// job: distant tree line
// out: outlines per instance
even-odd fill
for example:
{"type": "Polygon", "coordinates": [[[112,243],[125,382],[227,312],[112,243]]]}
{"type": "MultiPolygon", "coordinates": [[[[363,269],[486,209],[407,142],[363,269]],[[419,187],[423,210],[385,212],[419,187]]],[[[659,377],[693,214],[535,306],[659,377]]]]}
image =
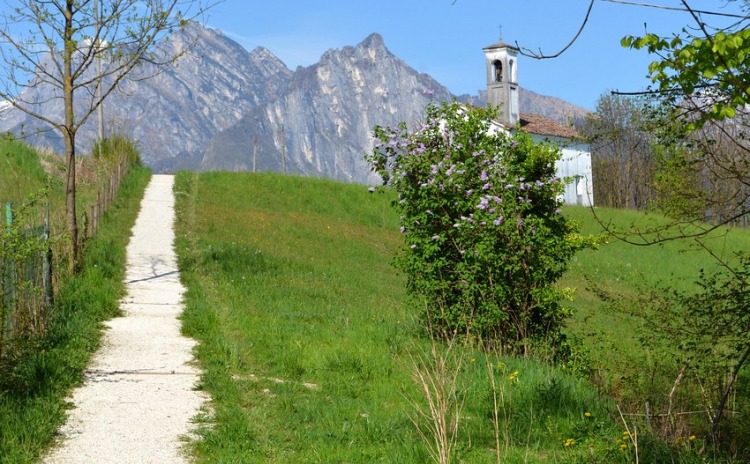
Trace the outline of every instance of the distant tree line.
{"type": "Polygon", "coordinates": [[[598,100],[595,112],[586,116],[578,125],[578,130],[591,145],[594,182],[594,197],[598,205],[610,207],[643,210],[648,208],[655,198],[653,183],[654,175],[654,156],[650,133],[646,126],[646,116],[639,101],[634,98],[612,95],[604,95],[598,100]]]}
{"type": "Polygon", "coordinates": [[[747,214],[750,203],[750,161],[746,160],[749,148],[747,139],[747,117],[739,113],[729,120],[708,120],[699,127],[688,127],[692,116],[688,105],[682,109],[685,113],[681,119],[676,117],[674,108],[650,96],[632,96],[606,94],[599,97],[595,111],[577,123],[577,130],[591,146],[595,197],[599,206],[640,210],[658,210],[677,220],[743,226],[750,225],[747,214]]]}

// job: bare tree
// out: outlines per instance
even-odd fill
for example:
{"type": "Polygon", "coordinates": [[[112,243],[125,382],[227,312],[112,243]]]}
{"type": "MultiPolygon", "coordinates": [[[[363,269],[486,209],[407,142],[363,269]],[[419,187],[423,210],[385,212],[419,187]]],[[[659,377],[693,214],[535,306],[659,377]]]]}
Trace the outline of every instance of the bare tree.
{"type": "Polygon", "coordinates": [[[591,145],[593,174],[596,179],[594,195],[600,205],[618,208],[630,208],[642,210],[647,209],[654,198],[653,182],[654,168],[651,135],[646,124],[647,120],[643,104],[638,99],[614,95],[602,95],[598,100],[595,112],[588,115],[578,126],[579,131],[591,145]]]}
{"type": "Polygon", "coordinates": [[[209,6],[205,0],[12,0],[6,0],[4,11],[0,17],[0,57],[4,66],[0,76],[0,101],[35,118],[60,134],[64,142],[66,169],[66,227],[72,243],[71,264],[78,260],[78,229],[76,211],[76,133],[80,129],[125,78],[145,79],[161,71],[174,62],[184,51],[168,52],[158,46],[170,33],[203,14],[209,6]],[[43,112],[38,93],[22,93],[23,88],[45,86],[55,89],[51,98],[62,103],[63,113],[56,115],[43,112]]]}

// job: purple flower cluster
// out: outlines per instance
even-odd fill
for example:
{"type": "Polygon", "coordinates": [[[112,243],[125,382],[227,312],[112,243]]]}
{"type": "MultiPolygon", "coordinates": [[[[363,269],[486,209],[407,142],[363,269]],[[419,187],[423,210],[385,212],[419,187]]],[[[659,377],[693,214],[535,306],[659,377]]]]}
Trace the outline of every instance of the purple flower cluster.
{"type": "Polygon", "coordinates": [[[489,208],[491,203],[499,204],[502,202],[502,198],[492,195],[494,196],[484,196],[480,198],[480,202],[477,206],[477,209],[484,211],[485,210],[489,210],[490,214],[494,212],[494,209],[489,208]]]}
{"type": "Polygon", "coordinates": [[[446,155],[442,160],[435,164],[430,165],[430,170],[426,180],[418,183],[421,188],[437,184],[440,190],[444,190],[447,185],[460,184],[462,182],[462,178],[466,173],[466,168],[463,162],[451,163],[451,155],[446,155]]]}
{"type": "Polygon", "coordinates": [[[385,132],[387,140],[383,140],[379,137],[375,137],[374,144],[374,148],[381,151],[385,150],[386,152],[401,151],[408,151],[411,143],[407,136],[392,129],[385,132]]]}

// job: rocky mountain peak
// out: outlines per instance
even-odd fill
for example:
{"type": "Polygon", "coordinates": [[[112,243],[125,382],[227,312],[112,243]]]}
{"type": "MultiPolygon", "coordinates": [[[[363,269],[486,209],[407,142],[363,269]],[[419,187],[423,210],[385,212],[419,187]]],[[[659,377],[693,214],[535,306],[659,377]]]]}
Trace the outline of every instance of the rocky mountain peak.
{"type": "Polygon", "coordinates": [[[372,34],[357,45],[326,51],[317,64],[297,70],[286,93],[277,99],[262,105],[233,127],[216,135],[207,146],[201,165],[201,169],[250,170],[270,170],[333,178],[345,181],[368,183],[378,181],[363,158],[364,154],[372,149],[372,130],[375,125],[392,126],[402,121],[414,122],[430,102],[451,100],[450,92],[427,75],[421,74],[393,55],[385,46],[382,35],[372,34]],[[251,143],[238,143],[237,140],[255,141],[251,143]]]}
{"type": "MultiPolygon", "coordinates": [[[[271,170],[357,182],[376,182],[363,156],[372,149],[372,130],[375,125],[394,126],[400,122],[415,123],[428,104],[454,99],[446,88],[427,75],[419,73],[389,51],[381,34],[373,33],[356,45],[327,51],[316,64],[292,71],[266,48],[258,47],[249,52],[220,31],[206,28],[197,23],[188,23],[186,27],[173,34],[159,46],[165,52],[188,49],[175,65],[151,79],[126,81],[104,104],[106,132],[124,134],[138,142],[144,161],[158,172],[168,172],[180,169],[271,170]]],[[[26,140],[36,145],[62,152],[62,142],[54,132],[17,110],[7,109],[0,114],[0,131],[31,134],[26,140]]],[[[38,83],[24,91],[31,100],[43,102],[49,114],[56,118],[62,114],[61,100],[54,88],[38,83]]],[[[86,153],[96,137],[95,117],[77,133],[78,153],[86,153]]]]}
{"type": "Polygon", "coordinates": [[[383,37],[378,33],[372,33],[367,37],[358,45],[359,47],[375,49],[386,49],[383,37]]]}

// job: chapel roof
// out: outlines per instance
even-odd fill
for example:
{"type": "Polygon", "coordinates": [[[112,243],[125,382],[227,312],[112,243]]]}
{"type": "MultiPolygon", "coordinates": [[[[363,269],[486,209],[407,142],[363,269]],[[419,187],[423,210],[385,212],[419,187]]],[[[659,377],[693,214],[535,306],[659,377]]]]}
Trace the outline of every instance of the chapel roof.
{"type": "Polygon", "coordinates": [[[522,113],[520,116],[520,125],[521,129],[529,133],[545,136],[550,136],[568,138],[573,138],[579,135],[577,131],[571,127],[563,125],[555,121],[544,116],[534,114],[522,113]]]}
{"type": "Polygon", "coordinates": [[[520,51],[521,50],[517,47],[513,45],[509,44],[505,42],[501,39],[500,38],[499,41],[491,45],[484,47],[483,50],[497,49],[502,48],[508,48],[516,51],[520,51]]]}

